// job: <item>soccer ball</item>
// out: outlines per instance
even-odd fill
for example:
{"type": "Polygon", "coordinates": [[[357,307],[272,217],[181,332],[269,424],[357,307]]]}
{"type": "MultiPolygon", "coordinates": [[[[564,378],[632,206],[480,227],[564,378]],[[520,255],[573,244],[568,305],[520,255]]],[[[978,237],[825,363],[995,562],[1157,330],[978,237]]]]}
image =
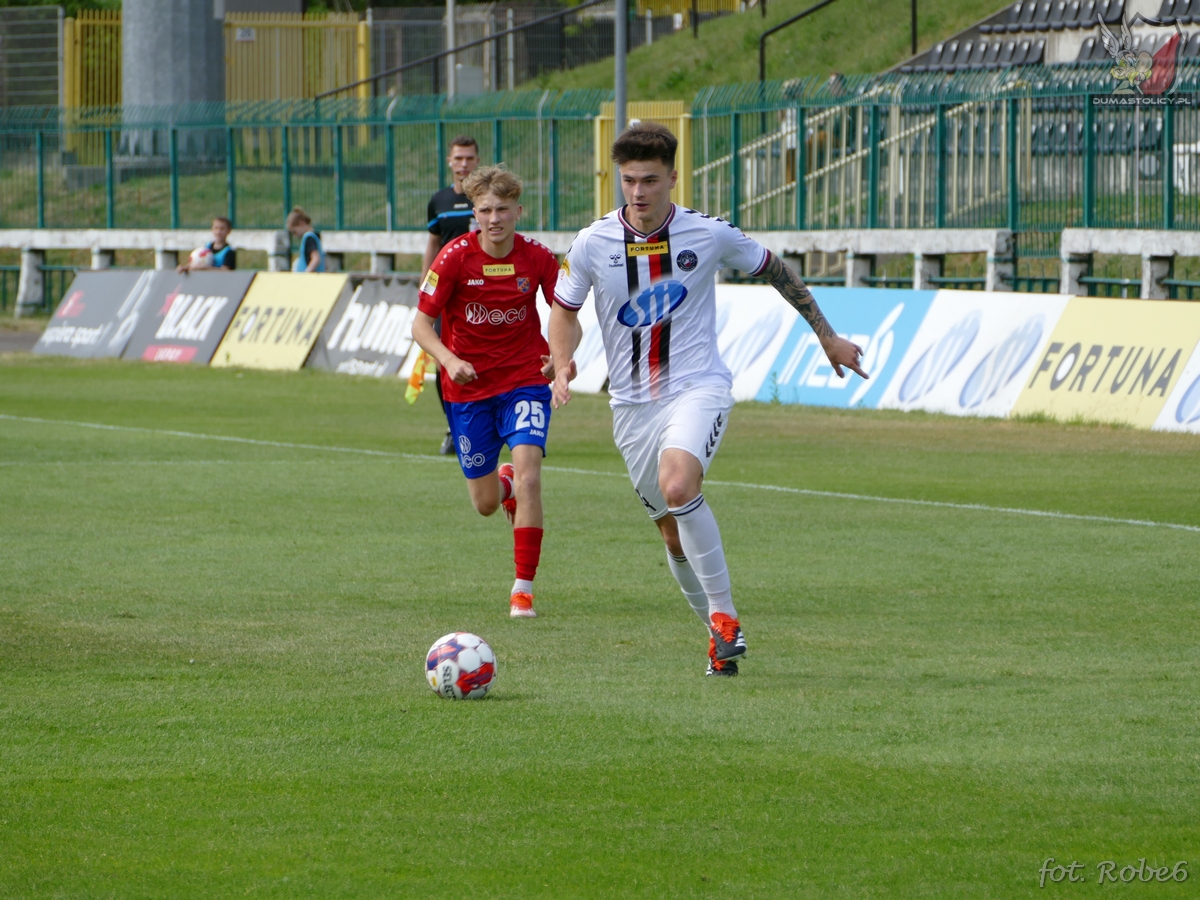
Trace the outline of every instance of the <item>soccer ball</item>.
{"type": "Polygon", "coordinates": [[[479,636],[463,632],[453,632],[440,638],[431,646],[426,659],[426,677],[434,692],[447,699],[480,699],[487,694],[495,678],[495,656],[490,646],[479,636]]]}
{"type": "Polygon", "coordinates": [[[213,260],[212,252],[206,247],[202,247],[194,250],[190,255],[190,268],[211,268],[213,260]]]}

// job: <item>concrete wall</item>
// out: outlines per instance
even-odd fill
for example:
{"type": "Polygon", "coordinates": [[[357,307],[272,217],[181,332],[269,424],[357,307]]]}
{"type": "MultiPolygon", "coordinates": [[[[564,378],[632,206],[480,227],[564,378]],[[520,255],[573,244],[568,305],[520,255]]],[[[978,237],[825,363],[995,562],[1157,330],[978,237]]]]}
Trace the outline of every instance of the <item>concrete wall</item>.
{"type": "Polygon", "coordinates": [[[124,0],[122,14],[122,81],[123,103],[128,106],[223,101],[225,96],[223,19],[224,0],[124,0]]]}

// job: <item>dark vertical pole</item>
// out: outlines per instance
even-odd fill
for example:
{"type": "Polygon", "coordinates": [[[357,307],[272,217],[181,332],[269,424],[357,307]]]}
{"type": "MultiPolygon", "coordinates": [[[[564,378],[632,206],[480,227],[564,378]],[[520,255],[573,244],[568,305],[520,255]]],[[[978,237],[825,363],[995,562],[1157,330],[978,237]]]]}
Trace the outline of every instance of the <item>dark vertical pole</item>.
{"type": "Polygon", "coordinates": [[[1160,169],[1163,181],[1162,193],[1163,211],[1163,229],[1171,229],[1175,228],[1175,217],[1173,165],[1173,157],[1174,107],[1169,105],[1162,108],[1163,119],[1162,142],[1162,157],[1160,169]]]}
{"type": "Polygon", "coordinates": [[[178,131],[172,127],[169,132],[170,197],[170,204],[171,228],[176,229],[180,228],[179,183],[178,156],[178,131]]]}
{"type": "Polygon", "coordinates": [[[105,161],[106,195],[106,228],[115,228],[115,196],[112,130],[106,130],[104,139],[105,161]]]}
{"type": "Polygon", "coordinates": [[[560,203],[560,196],[558,125],[556,119],[549,119],[550,170],[550,183],[551,187],[550,196],[549,226],[551,231],[559,231],[560,203]]]}
{"type": "Polygon", "coordinates": [[[947,180],[946,161],[946,110],[944,104],[938,104],[937,109],[934,144],[935,160],[935,228],[945,228],[946,208],[946,184],[947,180]]]}
{"type": "Polygon", "coordinates": [[[498,165],[503,159],[503,138],[502,121],[498,116],[493,122],[493,162],[498,165]]]}
{"type": "Polygon", "coordinates": [[[691,11],[692,27],[694,39],[698,39],[698,27],[699,23],[698,16],[698,0],[691,0],[691,11]]]}
{"type": "Polygon", "coordinates": [[[871,104],[869,108],[868,131],[866,138],[868,145],[868,207],[866,228],[878,228],[879,184],[879,172],[880,168],[879,151],[879,108],[877,104],[871,104]]]}
{"type": "Polygon", "coordinates": [[[1083,195],[1082,226],[1086,228],[1095,227],[1095,160],[1096,152],[1095,129],[1095,112],[1092,95],[1085,95],[1084,121],[1083,164],[1083,195]]]}
{"type": "Polygon", "coordinates": [[[339,230],[345,230],[345,201],[344,152],[344,128],[338,124],[334,129],[334,155],[335,175],[334,179],[335,195],[335,227],[339,230]]]}
{"type": "Polygon", "coordinates": [[[917,54],[918,42],[917,7],[917,0],[911,0],[911,55],[915,56],[917,54]]]}
{"type": "Polygon", "coordinates": [[[807,221],[806,175],[807,164],[806,155],[806,110],[802,107],[797,107],[796,112],[795,188],[795,201],[796,205],[795,220],[795,226],[797,230],[805,230],[807,221]]]}
{"type": "Polygon", "coordinates": [[[281,147],[282,154],[283,210],[285,222],[291,210],[292,206],[291,181],[291,157],[290,150],[289,129],[286,124],[281,127],[282,134],[281,147]]]}
{"type": "Polygon", "coordinates": [[[730,188],[730,222],[736,226],[740,224],[741,168],[740,147],[741,143],[740,124],[740,115],[736,112],[731,112],[731,157],[730,188]]]}
{"type": "Polygon", "coordinates": [[[766,18],[766,12],[767,0],[759,0],[759,4],[761,13],[761,18],[766,18]]]}
{"type": "Polygon", "coordinates": [[[396,227],[396,218],[395,137],[392,126],[389,124],[384,126],[386,170],[387,211],[388,219],[386,227],[389,231],[396,227]]]}
{"type": "Polygon", "coordinates": [[[36,217],[37,229],[45,228],[45,195],[44,172],[44,134],[39,131],[35,135],[36,161],[36,198],[37,202],[36,217]]]}
{"type": "Polygon", "coordinates": [[[445,123],[440,117],[435,126],[437,153],[437,183],[439,188],[446,186],[446,168],[445,123]]]}
{"type": "Polygon", "coordinates": [[[236,227],[236,166],[234,133],[233,128],[226,128],[226,146],[227,164],[226,168],[228,217],[231,223],[236,227]]]}
{"type": "Polygon", "coordinates": [[[1019,100],[1011,97],[1007,102],[1007,189],[1008,193],[1007,204],[1007,227],[1014,233],[1019,231],[1020,192],[1018,174],[1018,136],[1020,115],[1019,100]]]}

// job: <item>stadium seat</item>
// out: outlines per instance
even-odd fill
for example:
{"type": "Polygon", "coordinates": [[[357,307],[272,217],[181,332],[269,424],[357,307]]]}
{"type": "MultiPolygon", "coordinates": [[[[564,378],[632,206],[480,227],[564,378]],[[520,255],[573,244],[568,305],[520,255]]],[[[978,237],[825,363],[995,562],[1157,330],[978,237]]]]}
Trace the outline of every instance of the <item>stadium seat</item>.
{"type": "Polygon", "coordinates": [[[1049,21],[1052,5],[1052,0],[1041,0],[1037,5],[1036,11],[1031,26],[1032,29],[1038,31],[1045,31],[1049,29],[1049,21]]]}
{"type": "Polygon", "coordinates": [[[974,46],[968,59],[966,64],[968,68],[979,68],[983,62],[987,51],[989,47],[989,43],[984,41],[977,41],[974,46]]]}
{"type": "Polygon", "coordinates": [[[943,50],[940,63],[934,71],[949,71],[952,66],[953,62],[958,50],[958,41],[947,41],[943,50]]]}
{"type": "MultiPolygon", "coordinates": [[[[1163,0],[1156,17],[1160,21],[1172,21],[1175,17],[1175,0],[1163,0]]],[[[1187,0],[1184,1],[1186,6],[1187,0]]]]}
{"type": "Polygon", "coordinates": [[[950,64],[953,69],[957,69],[965,67],[973,49],[973,42],[969,40],[961,42],[955,57],[950,64]]]}
{"type": "Polygon", "coordinates": [[[1026,39],[1020,41],[1015,50],[1010,65],[1015,66],[1024,65],[1027,57],[1030,51],[1031,44],[1030,40],[1026,39]]]}
{"type": "Polygon", "coordinates": [[[1042,62],[1046,42],[1044,38],[1035,41],[1024,60],[1023,64],[1028,65],[1038,64],[1042,62]]]}
{"type": "Polygon", "coordinates": [[[1067,0],[1057,0],[1052,9],[1048,23],[1051,30],[1057,31],[1062,30],[1065,26],[1065,19],[1068,7],[1067,0]]]}
{"type": "Polygon", "coordinates": [[[984,68],[995,68],[1003,43],[1002,41],[994,41],[987,45],[987,50],[984,58],[982,62],[984,68]]]}
{"type": "Polygon", "coordinates": [[[1124,11],[1124,0],[1109,0],[1108,7],[1104,17],[1104,22],[1109,25],[1117,24],[1121,21],[1124,11]]]}
{"type": "Polygon", "coordinates": [[[1022,10],[1017,24],[1017,28],[1012,30],[1022,31],[1029,30],[1036,12],[1038,4],[1032,0],[1027,0],[1022,10]]]}
{"type": "MultiPolygon", "coordinates": [[[[1024,2],[1018,2],[1009,7],[1007,18],[1003,27],[997,26],[994,30],[998,32],[1002,31],[1015,32],[1019,30],[1019,20],[1024,7],[1024,2]]],[[[1028,1],[1033,3],[1033,0],[1028,1]]]]}
{"type": "Polygon", "coordinates": [[[1075,24],[1073,27],[1080,28],[1090,28],[1095,26],[1097,21],[1096,12],[1096,0],[1081,0],[1080,12],[1075,24]]]}
{"type": "Polygon", "coordinates": [[[1016,41],[1010,40],[1005,42],[997,60],[997,67],[1005,67],[1011,65],[1014,55],[1016,47],[1016,41]]]}
{"type": "Polygon", "coordinates": [[[1080,0],[1070,0],[1066,7],[1063,18],[1063,28],[1072,29],[1079,27],[1079,19],[1081,8],[1080,0]]]}
{"type": "Polygon", "coordinates": [[[1180,55],[1190,58],[1196,58],[1200,57],[1200,32],[1196,32],[1190,37],[1180,55]]]}

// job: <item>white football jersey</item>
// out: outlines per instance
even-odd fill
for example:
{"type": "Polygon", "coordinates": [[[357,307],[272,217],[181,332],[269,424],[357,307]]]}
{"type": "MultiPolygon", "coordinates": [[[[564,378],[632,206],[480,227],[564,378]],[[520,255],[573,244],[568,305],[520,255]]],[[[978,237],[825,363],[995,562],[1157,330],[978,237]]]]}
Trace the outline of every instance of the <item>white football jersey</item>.
{"type": "Polygon", "coordinates": [[[608,361],[610,394],[613,406],[659,399],[700,384],[732,385],[732,375],[719,356],[716,329],[715,275],[725,265],[753,274],[761,273],[769,258],[768,251],[725,220],[673,205],[665,222],[654,234],[643,234],[627,221],[622,210],[616,210],[579,232],[559,272],[554,299],[567,309],[580,310],[591,288],[608,361]]]}

